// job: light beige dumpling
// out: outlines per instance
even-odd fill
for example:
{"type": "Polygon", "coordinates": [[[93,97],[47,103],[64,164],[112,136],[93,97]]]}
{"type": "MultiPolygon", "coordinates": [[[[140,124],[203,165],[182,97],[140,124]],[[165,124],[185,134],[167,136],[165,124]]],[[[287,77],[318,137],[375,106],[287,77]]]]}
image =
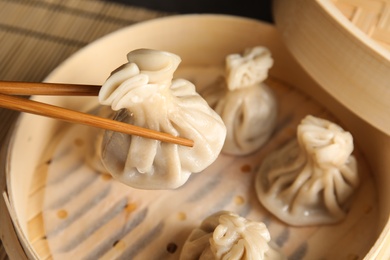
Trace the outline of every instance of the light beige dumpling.
{"type": "Polygon", "coordinates": [[[214,162],[220,153],[226,136],[226,128],[220,116],[210,108],[206,101],[196,92],[195,87],[191,82],[183,79],[172,80],[174,72],[181,61],[180,57],[172,53],[146,49],[141,49],[130,52],[127,56],[129,62],[116,69],[103,85],[99,94],[99,100],[102,105],[111,106],[112,110],[117,111],[114,117],[115,120],[163,132],[193,140],[194,146],[188,147],[110,131],[104,133],[101,146],[101,153],[103,165],[114,178],[132,187],[144,189],[174,189],[184,184],[192,173],[200,172],[214,162]]]}
{"type": "Polygon", "coordinates": [[[265,159],[258,171],[255,182],[257,195],[262,204],[277,217],[288,224],[298,226],[327,224],[339,222],[345,218],[353,195],[359,183],[359,177],[355,157],[351,154],[353,150],[353,139],[351,134],[345,131],[339,126],[327,120],[308,115],[301,122],[297,130],[297,140],[293,140],[281,149],[270,155],[265,159]]]}
{"type": "Polygon", "coordinates": [[[273,61],[270,51],[264,47],[256,47],[246,49],[243,55],[235,54],[228,55],[226,58],[226,70],[223,78],[219,78],[217,82],[205,89],[202,95],[208,103],[222,118],[227,128],[227,137],[222,151],[227,154],[238,155],[243,155],[251,153],[257,150],[268,140],[274,129],[276,121],[277,111],[277,102],[270,88],[263,82],[268,76],[268,69],[273,66],[273,61]]]}
{"type": "Polygon", "coordinates": [[[206,218],[198,228],[194,229],[186,240],[180,255],[180,260],[217,260],[221,259],[228,260],[271,260],[287,259],[276,246],[270,244],[271,237],[269,232],[264,223],[252,221],[231,212],[225,211],[220,211],[206,218]]]}

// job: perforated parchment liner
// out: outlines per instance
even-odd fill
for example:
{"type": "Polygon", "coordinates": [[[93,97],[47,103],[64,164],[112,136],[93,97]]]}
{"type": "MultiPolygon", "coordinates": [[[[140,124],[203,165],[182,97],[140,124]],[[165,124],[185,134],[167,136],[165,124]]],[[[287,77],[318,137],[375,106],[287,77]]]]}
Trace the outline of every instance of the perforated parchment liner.
{"type": "MultiPolygon", "coordinates": [[[[230,210],[248,218],[266,223],[272,239],[290,259],[355,259],[362,258],[372,246],[377,232],[378,211],[374,184],[368,168],[355,146],[355,154],[359,161],[359,167],[362,181],[351,209],[345,221],[336,225],[297,228],[285,225],[265,210],[257,200],[253,183],[255,172],[266,155],[295,137],[296,127],[302,118],[308,114],[328,119],[342,125],[323,108],[305,95],[275,79],[268,79],[267,82],[275,94],[279,103],[279,112],[276,130],[271,139],[264,147],[252,154],[242,157],[221,155],[216,162],[203,172],[198,174],[193,174],[189,181],[179,189],[170,191],[149,191],[129,188],[112,179],[110,175],[93,172],[83,161],[85,138],[88,128],[79,126],[71,126],[50,137],[52,141],[36,170],[29,197],[28,210],[28,238],[41,259],[94,259],[98,256],[104,259],[178,259],[184,241],[194,227],[210,214],[220,210],[230,210]]],[[[205,82],[199,81],[189,69],[182,74],[199,86],[204,86],[205,82]]]]}

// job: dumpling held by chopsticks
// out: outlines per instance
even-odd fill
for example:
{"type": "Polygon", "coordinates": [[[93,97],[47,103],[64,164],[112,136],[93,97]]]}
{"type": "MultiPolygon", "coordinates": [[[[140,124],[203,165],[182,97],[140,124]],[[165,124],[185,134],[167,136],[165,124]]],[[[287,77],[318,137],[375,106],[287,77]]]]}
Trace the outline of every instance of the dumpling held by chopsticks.
{"type": "Polygon", "coordinates": [[[191,173],[199,172],[203,170],[216,160],[223,146],[226,135],[226,128],[221,118],[196,91],[195,86],[189,81],[182,79],[173,79],[174,72],[181,61],[180,57],[172,53],[146,49],[138,49],[127,54],[128,62],[115,70],[102,86],[99,95],[99,102],[103,105],[111,106],[112,110],[117,111],[113,119],[135,125],[194,140],[194,147],[187,147],[145,138],[123,134],[118,132],[106,131],[102,139],[101,154],[103,165],[116,179],[132,187],[146,189],[174,189],[184,184],[188,179],[191,173]]]}

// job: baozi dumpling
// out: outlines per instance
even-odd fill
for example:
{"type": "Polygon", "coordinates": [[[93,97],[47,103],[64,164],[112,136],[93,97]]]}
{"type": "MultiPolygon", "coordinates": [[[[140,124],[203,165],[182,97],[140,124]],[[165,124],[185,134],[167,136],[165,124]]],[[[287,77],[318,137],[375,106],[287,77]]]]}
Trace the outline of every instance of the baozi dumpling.
{"type": "Polygon", "coordinates": [[[252,221],[231,212],[225,211],[220,211],[208,217],[201,223],[200,227],[194,229],[186,240],[180,255],[180,260],[197,260],[222,259],[227,260],[231,259],[238,260],[250,259],[252,260],[271,259],[275,260],[280,259],[285,259],[284,255],[274,246],[270,244],[271,237],[269,232],[264,223],[252,221]]]}
{"type": "Polygon", "coordinates": [[[128,62],[115,70],[102,86],[99,95],[99,100],[102,105],[111,106],[112,110],[117,111],[114,118],[116,120],[190,139],[194,141],[194,147],[188,147],[135,136],[131,136],[117,132],[107,131],[103,135],[101,150],[102,161],[107,171],[120,181],[132,187],[146,189],[171,189],[176,188],[184,184],[192,173],[199,172],[203,170],[216,160],[222,148],[226,135],[226,128],[220,116],[211,109],[203,98],[196,92],[195,87],[191,82],[183,79],[172,80],[175,71],[181,61],[180,57],[172,53],[146,49],[139,49],[131,52],[127,55],[128,62]]]}
{"type": "Polygon", "coordinates": [[[208,103],[222,118],[227,128],[227,135],[225,143],[222,150],[223,153],[235,155],[244,155],[253,152],[262,146],[269,138],[275,126],[277,113],[277,102],[270,88],[263,82],[268,76],[268,69],[273,66],[273,61],[270,51],[266,48],[260,46],[246,49],[243,55],[235,54],[228,55],[226,58],[226,67],[225,76],[218,79],[216,83],[208,87],[205,91],[201,93],[208,103]]]}
{"type": "Polygon", "coordinates": [[[353,137],[349,132],[345,131],[339,126],[327,120],[308,115],[301,122],[297,129],[297,138],[265,159],[258,171],[255,182],[257,195],[261,203],[278,218],[291,225],[302,226],[320,224],[328,224],[338,222],[345,218],[353,194],[359,183],[356,159],[352,154],[353,148],[353,137]]]}

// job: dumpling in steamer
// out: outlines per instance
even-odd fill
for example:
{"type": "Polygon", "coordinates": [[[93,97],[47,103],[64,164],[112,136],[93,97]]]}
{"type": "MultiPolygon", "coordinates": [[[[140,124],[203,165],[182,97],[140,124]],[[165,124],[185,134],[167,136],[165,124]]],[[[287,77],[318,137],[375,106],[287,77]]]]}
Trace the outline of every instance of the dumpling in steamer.
{"type": "Polygon", "coordinates": [[[229,259],[242,260],[246,259],[259,260],[263,259],[268,260],[273,260],[286,259],[279,249],[270,242],[271,238],[268,230],[264,223],[252,221],[231,212],[225,211],[220,211],[204,219],[200,226],[193,230],[185,242],[180,255],[180,260],[208,260],[229,259]]]}
{"type": "Polygon", "coordinates": [[[359,183],[356,159],[352,154],[353,148],[353,139],[351,134],[345,131],[339,126],[327,120],[308,115],[301,122],[297,130],[297,140],[293,140],[281,149],[270,155],[265,159],[258,171],[255,182],[257,195],[261,203],[278,218],[291,225],[300,226],[336,223],[345,218],[353,195],[359,183]]]}
{"type": "Polygon", "coordinates": [[[194,141],[194,147],[187,147],[145,138],[110,131],[106,131],[103,136],[101,149],[102,161],[107,171],[120,181],[132,187],[146,189],[174,189],[184,184],[192,173],[199,172],[203,170],[216,160],[222,148],[226,135],[226,128],[220,116],[213,111],[202,97],[196,92],[195,87],[191,82],[183,79],[172,80],[174,72],[181,61],[180,57],[172,53],[146,49],[138,49],[127,54],[128,62],[115,70],[102,86],[99,95],[99,100],[102,105],[106,105],[117,111],[114,119],[120,121],[190,139],[194,141]]]}
{"type": "Polygon", "coordinates": [[[261,147],[269,138],[275,126],[277,113],[277,102],[270,88],[263,82],[268,76],[268,70],[273,64],[273,60],[270,52],[266,47],[258,47],[246,49],[243,55],[235,54],[228,55],[226,58],[226,69],[224,77],[218,79],[216,83],[206,88],[202,95],[213,109],[221,116],[227,128],[227,137],[222,151],[227,154],[238,155],[244,155],[255,151],[261,147]]]}

